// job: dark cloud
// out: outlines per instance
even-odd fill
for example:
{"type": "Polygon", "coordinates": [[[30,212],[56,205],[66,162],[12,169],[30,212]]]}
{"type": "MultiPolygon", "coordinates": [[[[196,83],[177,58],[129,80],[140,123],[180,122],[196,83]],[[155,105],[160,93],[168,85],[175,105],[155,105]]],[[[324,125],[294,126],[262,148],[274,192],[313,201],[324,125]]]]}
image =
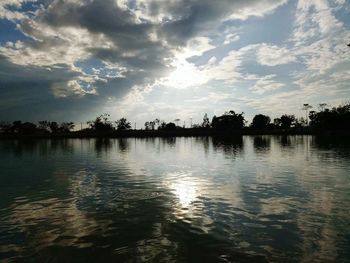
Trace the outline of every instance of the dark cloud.
{"type": "Polygon", "coordinates": [[[220,25],[220,21],[233,17],[244,19],[252,15],[261,15],[286,1],[278,0],[280,1],[267,0],[263,1],[259,0],[253,0],[249,1],[243,0],[226,0],[216,1],[208,0],[172,1],[169,5],[167,1],[151,1],[150,6],[153,6],[153,12],[161,13],[162,12],[172,14],[173,17],[178,18],[171,21],[167,21],[160,26],[160,34],[166,38],[167,40],[175,45],[184,45],[189,39],[202,34],[209,35],[220,25]]]}
{"type": "Polygon", "coordinates": [[[95,34],[103,34],[112,40],[118,50],[111,50],[114,52],[126,52],[132,50],[146,49],[155,45],[159,45],[159,43],[150,42],[148,35],[153,27],[152,23],[137,23],[135,15],[130,11],[121,9],[114,0],[107,0],[103,1],[85,1],[85,5],[80,2],[74,3],[67,3],[64,1],[54,1],[44,13],[36,19],[39,21],[55,27],[61,27],[72,26],[84,28],[95,34]]]}
{"type": "MultiPolygon", "coordinates": [[[[54,98],[50,89],[53,83],[58,82],[67,81],[79,75],[79,73],[71,70],[67,65],[56,66],[56,68],[45,68],[34,66],[23,66],[12,63],[2,56],[0,56],[0,110],[0,120],[27,119],[32,119],[37,120],[37,117],[45,117],[58,110],[55,105],[59,104],[55,98],[54,98]]],[[[72,104],[68,106],[71,108],[72,104]]]]}
{"type": "Polygon", "coordinates": [[[70,66],[63,64],[59,65],[58,63],[55,67],[45,67],[25,65],[21,65],[15,64],[2,55],[0,55],[0,82],[1,84],[0,89],[5,89],[7,84],[14,84],[18,85],[23,83],[24,84],[44,84],[62,81],[69,80],[75,77],[79,76],[80,73],[72,70],[70,66]]]}
{"type": "Polygon", "coordinates": [[[26,66],[14,64],[2,56],[0,56],[0,120],[7,120],[22,119],[26,120],[53,119],[58,118],[61,120],[80,120],[86,118],[86,112],[93,114],[99,114],[102,105],[112,96],[121,97],[127,94],[131,86],[143,84],[147,76],[147,72],[130,72],[125,77],[119,78],[106,78],[107,82],[99,80],[94,83],[98,90],[98,95],[72,96],[65,98],[56,98],[52,92],[52,86],[56,83],[63,83],[79,77],[81,73],[73,70],[66,65],[45,68],[34,66],[26,66]]]}

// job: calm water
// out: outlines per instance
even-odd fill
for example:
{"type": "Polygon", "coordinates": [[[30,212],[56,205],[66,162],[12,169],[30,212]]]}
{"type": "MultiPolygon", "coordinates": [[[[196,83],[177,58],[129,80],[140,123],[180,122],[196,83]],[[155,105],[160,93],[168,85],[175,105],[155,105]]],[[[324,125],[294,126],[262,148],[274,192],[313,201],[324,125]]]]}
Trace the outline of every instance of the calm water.
{"type": "Polygon", "coordinates": [[[326,142],[311,136],[271,137],[247,137],[224,140],[211,138],[131,139],[83,139],[23,141],[12,140],[0,142],[0,260],[43,262],[259,262],[350,262],[350,145],[346,143],[326,142]]]}

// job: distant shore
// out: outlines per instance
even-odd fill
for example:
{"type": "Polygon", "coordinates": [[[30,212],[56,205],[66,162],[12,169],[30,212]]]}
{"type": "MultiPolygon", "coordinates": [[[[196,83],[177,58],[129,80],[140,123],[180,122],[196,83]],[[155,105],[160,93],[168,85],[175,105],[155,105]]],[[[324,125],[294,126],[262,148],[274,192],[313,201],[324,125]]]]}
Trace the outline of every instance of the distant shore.
{"type": "Polygon", "coordinates": [[[350,136],[349,131],[319,131],[308,129],[298,129],[258,130],[247,129],[237,130],[228,130],[220,131],[213,129],[193,129],[189,128],[187,129],[180,129],[167,131],[161,130],[131,130],[107,132],[81,131],[73,131],[68,133],[56,134],[0,134],[0,139],[23,138],[124,138],[133,137],[137,138],[158,137],[197,137],[206,136],[227,137],[232,136],[255,135],[257,136],[262,135],[282,135],[286,136],[291,135],[312,135],[335,136],[350,136]]]}
{"type": "Polygon", "coordinates": [[[350,102],[331,109],[325,108],[325,104],[320,104],[323,108],[320,112],[312,111],[307,114],[309,109],[312,108],[309,104],[304,104],[304,110],[306,110],[306,118],[297,118],[293,115],[284,114],[279,118],[275,118],[271,123],[271,119],[268,115],[259,114],[255,115],[252,121],[248,126],[243,113],[237,113],[231,110],[220,116],[213,116],[212,121],[210,121],[207,114],[204,113],[203,122],[198,124],[191,124],[191,128],[185,128],[185,122],[182,127],[178,125],[180,119],[175,119],[174,122],[168,122],[158,119],[147,121],[144,125],[145,129],[136,129],[132,129],[131,123],[125,117],[113,122],[109,120],[109,114],[105,113],[88,122],[88,128],[78,130],[74,130],[77,126],[72,122],[40,121],[36,123],[18,120],[11,122],[0,122],[0,138],[96,138],[112,138],[135,137],[141,138],[154,137],[184,137],[209,136],[224,137],[248,135],[307,135],[340,136],[342,137],[350,135],[350,102]]]}

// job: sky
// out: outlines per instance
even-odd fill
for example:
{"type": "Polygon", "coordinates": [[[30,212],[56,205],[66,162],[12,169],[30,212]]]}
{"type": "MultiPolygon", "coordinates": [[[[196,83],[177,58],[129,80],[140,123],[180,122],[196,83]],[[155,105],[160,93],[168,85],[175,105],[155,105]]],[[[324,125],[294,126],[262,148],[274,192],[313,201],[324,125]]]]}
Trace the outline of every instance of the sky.
{"type": "Polygon", "coordinates": [[[84,122],[104,113],[110,113],[112,121],[124,117],[141,127],[144,122],[158,118],[168,122],[179,119],[189,125],[191,118],[193,123],[200,123],[205,113],[210,117],[220,115],[229,110],[244,112],[246,119],[251,120],[255,114],[262,113],[274,118],[286,113],[304,117],[302,105],[309,102],[317,111],[320,102],[333,106],[350,101],[350,49],[347,45],[350,41],[350,1],[346,0],[173,0],[0,0],[0,120],[9,121],[20,119],[26,121],[50,120],[84,122]]]}

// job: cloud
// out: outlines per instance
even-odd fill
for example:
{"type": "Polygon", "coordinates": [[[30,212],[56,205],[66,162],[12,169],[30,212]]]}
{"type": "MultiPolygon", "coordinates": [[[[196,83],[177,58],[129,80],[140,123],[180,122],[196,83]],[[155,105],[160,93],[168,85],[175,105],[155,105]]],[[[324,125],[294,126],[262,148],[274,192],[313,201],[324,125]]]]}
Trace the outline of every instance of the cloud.
{"type": "Polygon", "coordinates": [[[293,53],[289,49],[281,47],[274,45],[263,44],[258,48],[257,53],[257,60],[260,64],[268,66],[273,66],[291,63],[292,62],[296,62],[296,58],[293,53]]]}
{"type": "Polygon", "coordinates": [[[286,86],[291,90],[270,94],[264,97],[264,103],[261,103],[261,98],[248,98],[248,104],[257,109],[267,112],[282,112],[283,110],[291,112],[298,113],[301,104],[313,102],[318,103],[324,102],[339,101],[343,98],[349,98],[348,87],[350,62],[350,53],[346,44],[343,40],[350,39],[349,32],[336,17],[334,13],[343,2],[335,1],[309,1],[299,0],[295,14],[294,29],[290,37],[283,46],[264,44],[257,50],[257,62],[266,66],[276,66],[283,64],[295,63],[299,67],[289,73],[290,78],[287,83],[271,83],[271,86],[265,86],[268,76],[258,80],[252,89],[252,91],[260,95],[265,94],[265,87],[277,90],[281,87],[286,86]]]}
{"type": "Polygon", "coordinates": [[[248,56],[252,54],[252,52],[257,47],[254,45],[249,45],[238,50],[234,50],[229,52],[223,59],[219,60],[215,57],[210,58],[206,65],[201,68],[202,74],[206,75],[211,80],[217,80],[226,82],[231,84],[236,82],[240,80],[244,77],[241,71],[241,67],[243,62],[248,56]]]}
{"type": "Polygon", "coordinates": [[[273,79],[277,76],[275,75],[267,75],[263,77],[253,77],[257,80],[256,81],[255,85],[251,89],[253,93],[259,94],[263,94],[267,92],[274,91],[286,85],[283,84],[278,82],[277,82],[274,80],[273,79]]]}
{"type": "Polygon", "coordinates": [[[55,97],[63,98],[74,95],[81,96],[82,96],[86,94],[96,94],[97,92],[95,88],[93,86],[90,90],[86,90],[81,86],[83,85],[76,80],[69,80],[69,81],[53,83],[51,88],[55,97]]]}
{"type": "MultiPolygon", "coordinates": [[[[29,0],[3,0],[0,4],[0,19],[6,19],[16,23],[17,29],[26,36],[16,41],[0,42],[1,68],[0,72],[1,94],[6,94],[7,104],[1,107],[14,110],[16,98],[11,100],[11,94],[17,94],[31,106],[36,101],[71,101],[88,104],[71,106],[76,113],[81,108],[100,107],[113,101],[122,101],[124,96],[129,103],[121,104],[126,110],[132,108],[131,104],[145,102],[128,100],[130,94],[135,94],[135,86],[141,95],[141,90],[158,89],[165,91],[169,88],[205,89],[205,85],[216,83],[217,89],[222,88],[243,90],[256,96],[276,96],[282,87],[298,87],[301,92],[308,93],[308,88],[318,83],[324,88],[327,78],[334,80],[341,91],[346,77],[349,55],[343,41],[350,38],[348,31],[335,16],[335,11],[346,5],[345,1],[337,0],[299,1],[294,11],[295,17],[291,36],[283,42],[277,43],[269,40],[269,35],[264,36],[264,41],[257,42],[245,27],[246,20],[263,23],[263,17],[271,14],[280,7],[289,8],[294,5],[285,5],[288,0],[235,0],[212,1],[208,0],[137,0],[133,1],[121,0],[43,0],[35,3],[29,0]],[[286,68],[284,76],[280,76],[280,65],[286,68]]],[[[158,109],[148,104],[146,105],[154,110],[158,109]]]]}
{"type": "Polygon", "coordinates": [[[0,19],[5,19],[9,20],[14,21],[22,19],[26,17],[23,13],[16,10],[13,10],[13,8],[20,8],[22,4],[29,2],[33,2],[36,0],[2,0],[0,3],[0,19]]]}
{"type": "MultiPolygon", "coordinates": [[[[336,34],[336,32],[342,28],[342,22],[336,19],[332,12],[333,12],[333,8],[329,4],[333,1],[321,0],[299,0],[297,5],[295,29],[293,35],[293,39],[296,43],[296,45],[301,45],[306,41],[310,40],[315,37],[323,36],[329,34],[336,34]]],[[[335,1],[336,5],[340,2],[335,1]]]]}
{"type": "MultiPolygon", "coordinates": [[[[35,2],[30,0],[3,0],[0,5],[0,17],[15,21],[19,30],[32,41],[19,41],[0,46],[0,54],[14,65],[29,67],[34,66],[51,69],[62,67],[70,67],[81,76],[67,80],[63,79],[49,86],[54,96],[76,96],[80,79],[86,77],[85,69],[75,69],[77,62],[94,58],[110,65],[117,65],[123,70],[124,78],[138,74],[144,79],[136,78],[135,82],[130,84],[129,90],[134,85],[142,84],[147,85],[168,74],[179,56],[188,57],[201,55],[206,51],[215,47],[210,44],[210,31],[216,30],[221,23],[232,18],[240,12],[240,19],[246,19],[250,16],[263,16],[265,12],[269,12],[284,3],[285,1],[239,1],[221,1],[217,3],[210,1],[149,1],[139,0],[134,2],[109,0],[102,1],[94,0],[90,1],[60,0],[45,1],[33,11],[22,11],[23,3],[35,2]]],[[[92,74],[91,78],[99,79],[102,86],[106,85],[105,80],[110,81],[111,75],[103,77],[99,74],[92,74]]],[[[103,91],[98,92],[99,88],[96,84],[96,94],[103,94],[103,91]]],[[[227,37],[232,41],[238,37],[227,37]]],[[[88,93],[84,91],[78,94],[83,95],[88,93]]]]}
{"type": "Polygon", "coordinates": [[[240,36],[236,33],[230,33],[226,35],[225,38],[224,42],[225,46],[226,44],[230,44],[230,43],[238,41],[240,38],[240,36]]]}

